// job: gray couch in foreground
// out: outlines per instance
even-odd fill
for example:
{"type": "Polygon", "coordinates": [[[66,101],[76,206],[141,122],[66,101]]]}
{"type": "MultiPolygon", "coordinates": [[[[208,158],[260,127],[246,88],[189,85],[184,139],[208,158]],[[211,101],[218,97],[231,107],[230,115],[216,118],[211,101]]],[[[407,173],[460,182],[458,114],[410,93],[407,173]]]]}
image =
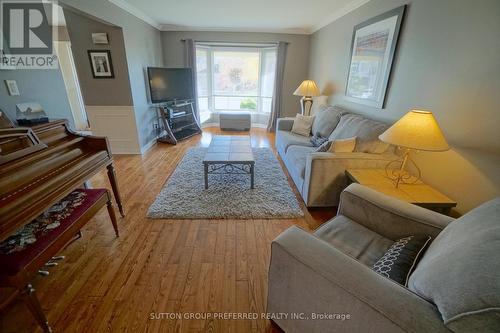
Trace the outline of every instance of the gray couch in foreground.
{"type": "Polygon", "coordinates": [[[500,222],[500,198],[488,202],[456,220],[452,218],[389,197],[357,184],[352,184],[342,192],[338,215],[311,234],[293,226],[273,241],[269,275],[267,312],[272,313],[302,313],[310,318],[305,320],[278,318],[274,320],[286,333],[303,332],[479,332],[485,333],[500,332],[500,222]],[[394,241],[411,235],[431,235],[433,240],[410,277],[408,287],[403,286],[373,271],[370,267],[381,257],[394,241]],[[349,315],[349,319],[335,319],[313,320],[313,313],[349,315]]]}
{"type": "Polygon", "coordinates": [[[275,142],[276,148],[305,203],[309,207],[320,207],[337,206],[340,193],[347,185],[347,180],[345,176],[345,170],[349,168],[383,168],[391,161],[397,158],[393,152],[393,148],[379,140],[378,136],[384,132],[388,127],[387,125],[364,117],[333,106],[321,106],[315,113],[311,136],[302,136],[291,132],[294,118],[278,118],[275,142]],[[351,153],[343,153],[315,152],[316,149],[311,142],[311,137],[315,134],[332,140],[349,138],[357,136],[355,151],[351,153]]]}

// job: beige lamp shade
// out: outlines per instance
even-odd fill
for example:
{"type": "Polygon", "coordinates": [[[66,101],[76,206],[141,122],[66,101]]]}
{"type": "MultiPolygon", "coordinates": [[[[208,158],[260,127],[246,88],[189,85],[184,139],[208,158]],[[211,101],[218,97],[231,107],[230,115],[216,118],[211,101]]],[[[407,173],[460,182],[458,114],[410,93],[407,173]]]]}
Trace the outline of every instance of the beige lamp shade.
{"type": "Polygon", "coordinates": [[[409,112],[383,133],[378,138],[384,142],[402,147],[418,150],[431,151],[445,151],[449,149],[449,145],[446,141],[438,124],[432,113],[428,111],[414,110],[409,112]]]}
{"type": "Polygon", "coordinates": [[[313,80],[304,80],[301,84],[295,91],[293,94],[299,96],[319,96],[320,92],[316,84],[313,80]]]}

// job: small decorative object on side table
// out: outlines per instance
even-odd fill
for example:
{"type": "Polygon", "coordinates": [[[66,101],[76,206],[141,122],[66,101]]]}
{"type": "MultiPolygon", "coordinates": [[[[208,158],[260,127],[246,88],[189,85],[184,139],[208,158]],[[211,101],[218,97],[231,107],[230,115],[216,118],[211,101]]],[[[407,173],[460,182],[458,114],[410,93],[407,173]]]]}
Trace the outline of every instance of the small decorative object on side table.
{"type": "Polygon", "coordinates": [[[348,179],[349,183],[355,182],[364,185],[382,193],[413,204],[441,213],[448,215],[453,207],[456,207],[457,203],[435,189],[419,180],[411,184],[400,183],[396,189],[393,181],[387,177],[384,169],[347,169],[345,173],[348,179]]]}

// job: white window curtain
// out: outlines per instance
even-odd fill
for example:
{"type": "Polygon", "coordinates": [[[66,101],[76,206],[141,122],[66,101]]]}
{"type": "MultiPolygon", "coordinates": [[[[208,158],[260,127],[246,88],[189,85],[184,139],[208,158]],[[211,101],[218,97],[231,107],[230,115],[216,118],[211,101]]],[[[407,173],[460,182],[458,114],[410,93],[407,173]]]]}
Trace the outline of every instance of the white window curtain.
{"type": "Polygon", "coordinates": [[[277,52],[275,74],[275,81],[270,115],[268,125],[267,127],[268,131],[275,131],[277,119],[281,116],[282,108],[282,98],[283,86],[284,70],[285,66],[287,49],[288,43],[284,42],[279,42],[277,48],[277,52]]]}

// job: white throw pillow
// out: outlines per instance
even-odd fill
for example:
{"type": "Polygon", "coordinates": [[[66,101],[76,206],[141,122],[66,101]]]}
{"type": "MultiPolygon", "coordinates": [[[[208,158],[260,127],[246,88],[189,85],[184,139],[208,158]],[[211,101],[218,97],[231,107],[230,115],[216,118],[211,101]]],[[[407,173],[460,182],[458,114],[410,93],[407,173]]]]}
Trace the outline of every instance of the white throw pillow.
{"type": "Polygon", "coordinates": [[[356,144],[356,136],[351,138],[334,140],[330,146],[328,152],[333,153],[349,153],[354,151],[356,144]]]}
{"type": "Polygon", "coordinates": [[[300,135],[309,137],[311,134],[311,130],[314,118],[314,116],[306,116],[298,114],[297,114],[293,124],[291,132],[300,135]]]}

